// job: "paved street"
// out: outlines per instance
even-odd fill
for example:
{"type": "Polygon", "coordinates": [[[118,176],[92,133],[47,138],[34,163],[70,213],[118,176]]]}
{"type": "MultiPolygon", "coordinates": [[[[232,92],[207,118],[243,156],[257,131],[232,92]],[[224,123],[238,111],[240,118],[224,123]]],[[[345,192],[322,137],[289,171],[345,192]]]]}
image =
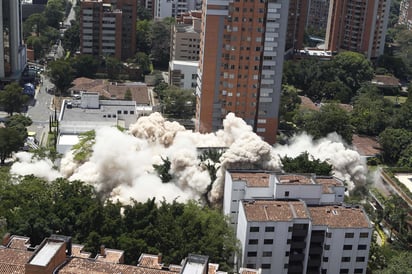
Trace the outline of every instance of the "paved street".
{"type": "Polygon", "coordinates": [[[36,93],[34,105],[29,107],[28,111],[27,111],[26,115],[32,119],[33,123],[28,129],[28,131],[36,132],[36,137],[39,142],[44,145],[47,135],[49,124],[49,116],[54,115],[54,111],[51,106],[53,95],[46,92],[46,88],[51,89],[53,85],[48,79],[43,77],[43,85],[37,88],[36,93]]]}

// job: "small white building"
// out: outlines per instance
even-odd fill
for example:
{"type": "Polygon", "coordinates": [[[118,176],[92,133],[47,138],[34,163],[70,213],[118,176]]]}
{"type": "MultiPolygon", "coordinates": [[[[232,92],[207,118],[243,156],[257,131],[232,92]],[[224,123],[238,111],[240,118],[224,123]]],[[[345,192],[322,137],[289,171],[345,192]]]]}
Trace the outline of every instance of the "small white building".
{"type": "Polygon", "coordinates": [[[308,206],[304,201],[257,200],[241,201],[238,218],[237,237],[241,243],[242,253],[239,259],[240,265],[252,268],[262,268],[262,274],[303,273],[366,273],[369,250],[373,228],[364,211],[359,208],[340,206],[308,206]]]}
{"type": "Polygon", "coordinates": [[[196,89],[197,75],[198,61],[187,61],[173,60],[169,62],[169,85],[173,85],[179,87],[183,89],[196,89]]]}
{"type": "Polygon", "coordinates": [[[358,206],[348,206],[343,203],[345,187],[342,181],[334,177],[326,176],[287,174],[279,174],[263,171],[250,171],[228,170],[225,175],[225,182],[223,208],[224,214],[229,216],[232,225],[241,244],[242,251],[236,262],[242,267],[261,269],[262,274],[280,273],[318,273],[366,273],[368,256],[373,228],[365,212],[358,206]]]}
{"type": "Polygon", "coordinates": [[[317,176],[314,174],[305,175],[289,174],[279,174],[262,171],[226,171],[223,206],[223,210],[224,214],[229,215],[231,220],[232,225],[236,226],[239,205],[239,201],[247,199],[300,199],[304,201],[309,205],[334,204],[339,204],[343,202],[344,198],[345,187],[342,181],[335,177],[329,176],[317,176]]]}

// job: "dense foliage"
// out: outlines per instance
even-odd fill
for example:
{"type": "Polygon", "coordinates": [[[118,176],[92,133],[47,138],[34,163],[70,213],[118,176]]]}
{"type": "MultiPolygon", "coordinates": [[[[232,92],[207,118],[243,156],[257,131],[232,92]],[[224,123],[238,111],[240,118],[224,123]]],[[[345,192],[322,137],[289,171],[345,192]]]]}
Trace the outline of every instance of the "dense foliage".
{"type": "Polygon", "coordinates": [[[20,113],[29,99],[29,97],[28,96],[23,94],[23,90],[21,86],[16,82],[7,85],[0,93],[0,104],[3,108],[9,115],[13,115],[14,111],[20,113]]]}
{"type": "Polygon", "coordinates": [[[315,159],[311,158],[307,152],[305,152],[294,158],[286,156],[280,159],[282,163],[282,168],[285,172],[290,173],[313,173],[319,176],[330,176],[332,171],[332,165],[331,165],[324,161],[320,161],[319,159],[315,159]]]}
{"type": "Polygon", "coordinates": [[[5,173],[0,176],[0,219],[4,218],[7,222],[7,230],[14,234],[30,236],[33,243],[38,244],[44,238],[53,233],[72,236],[75,242],[86,244],[87,250],[97,253],[101,244],[111,248],[121,249],[125,251],[125,262],[129,264],[136,264],[139,254],[145,252],[154,254],[162,253],[165,264],[178,262],[190,253],[195,253],[208,255],[212,261],[220,264],[222,269],[230,269],[230,257],[237,248],[235,236],[222,214],[218,211],[201,206],[194,202],[183,204],[176,202],[170,204],[163,201],[157,204],[155,200],[149,200],[143,203],[132,200],[128,204],[107,200],[102,202],[94,188],[79,181],[70,182],[65,179],[58,179],[51,183],[31,176],[14,179],[5,173]]]}

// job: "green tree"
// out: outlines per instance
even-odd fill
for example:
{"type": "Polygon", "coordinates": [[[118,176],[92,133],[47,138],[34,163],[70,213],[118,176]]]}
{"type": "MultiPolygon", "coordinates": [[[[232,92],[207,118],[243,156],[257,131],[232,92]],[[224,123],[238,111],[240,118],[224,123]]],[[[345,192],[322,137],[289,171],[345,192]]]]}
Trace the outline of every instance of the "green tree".
{"type": "Polygon", "coordinates": [[[54,61],[49,64],[48,67],[47,73],[50,78],[50,80],[55,86],[59,94],[61,94],[67,91],[67,89],[71,87],[74,77],[74,71],[71,66],[69,62],[61,59],[54,61]]]}
{"type": "Polygon", "coordinates": [[[44,50],[42,40],[40,37],[36,36],[29,36],[26,41],[27,41],[27,46],[32,49],[34,50],[34,57],[36,60],[41,59],[44,55],[44,50]]]}
{"type": "Polygon", "coordinates": [[[297,115],[295,120],[297,125],[300,129],[305,131],[309,134],[316,138],[326,137],[330,133],[335,132],[341,136],[346,142],[351,143],[352,139],[353,129],[350,123],[350,117],[349,113],[337,104],[330,103],[332,104],[326,104],[321,107],[319,111],[305,111],[301,112],[297,115]]]}
{"type": "Polygon", "coordinates": [[[47,3],[44,13],[44,14],[47,19],[47,25],[52,27],[58,30],[60,26],[60,22],[63,21],[64,14],[64,10],[63,1],[59,0],[49,0],[47,3]]]}
{"type": "Polygon", "coordinates": [[[129,101],[133,99],[132,94],[130,89],[128,88],[125,93],[124,98],[124,100],[129,100],[129,101]]]}
{"type": "Polygon", "coordinates": [[[96,58],[91,55],[79,55],[74,58],[71,59],[71,65],[74,71],[75,75],[75,77],[81,77],[94,78],[97,71],[99,67],[99,62],[96,58]]]}
{"type": "Polygon", "coordinates": [[[286,156],[281,159],[283,170],[288,173],[314,173],[320,176],[330,176],[332,171],[332,166],[325,161],[320,161],[319,159],[315,159],[311,156],[310,158],[308,152],[305,152],[294,158],[286,156]]]}
{"type": "Polygon", "coordinates": [[[174,86],[170,86],[165,90],[163,92],[163,97],[161,102],[163,109],[163,114],[170,118],[183,119],[190,119],[194,117],[195,111],[195,101],[196,99],[193,90],[186,90],[178,88],[174,86]]]}
{"type": "Polygon", "coordinates": [[[142,76],[149,74],[150,74],[151,70],[151,64],[149,56],[143,52],[138,52],[135,57],[135,60],[138,65],[140,70],[142,74],[142,76]]]}
{"type": "Polygon", "coordinates": [[[150,32],[151,50],[150,55],[152,59],[153,65],[157,68],[167,68],[169,63],[170,53],[170,36],[171,22],[166,18],[161,21],[154,21],[150,32]]]}
{"type": "Polygon", "coordinates": [[[0,165],[4,165],[7,158],[10,157],[13,152],[17,152],[23,145],[25,140],[21,138],[21,134],[20,133],[17,129],[13,128],[1,128],[0,126],[0,165]]]}
{"type": "Polygon", "coordinates": [[[171,167],[171,163],[169,159],[167,157],[165,158],[161,157],[163,158],[161,158],[163,162],[161,165],[153,164],[153,167],[161,179],[163,183],[166,183],[170,182],[173,178],[171,174],[169,172],[171,167]]]}
{"type": "Polygon", "coordinates": [[[42,31],[47,25],[47,19],[43,13],[35,13],[31,15],[24,21],[23,25],[23,29],[24,37],[26,37],[30,36],[34,32],[36,36],[40,36],[40,35],[42,31]]]}
{"type": "Polygon", "coordinates": [[[105,58],[105,64],[107,73],[107,77],[112,80],[118,80],[122,69],[122,62],[114,57],[108,56],[106,57],[105,58]]]}
{"type": "Polygon", "coordinates": [[[404,129],[400,129],[386,128],[379,136],[379,142],[381,146],[382,151],[382,155],[385,162],[389,164],[393,164],[397,162],[403,151],[411,144],[412,132],[404,129]]]}
{"type": "Polygon", "coordinates": [[[18,83],[14,82],[10,84],[9,84],[5,87],[3,91],[0,91],[0,104],[9,115],[12,116],[14,112],[16,112],[20,113],[22,109],[29,99],[30,98],[22,93],[22,89],[18,83]]]}
{"type": "Polygon", "coordinates": [[[21,140],[25,140],[27,137],[27,127],[31,125],[33,123],[32,122],[31,118],[24,115],[18,114],[19,115],[15,115],[8,117],[5,123],[6,127],[15,129],[19,132],[21,140]]]}
{"type": "Polygon", "coordinates": [[[363,55],[359,53],[346,51],[340,53],[334,57],[331,64],[336,70],[337,75],[341,81],[347,85],[351,89],[353,94],[360,88],[362,83],[368,81],[372,80],[373,76],[373,68],[369,60],[363,55]]]}
{"type": "Polygon", "coordinates": [[[359,95],[354,98],[353,110],[351,116],[351,122],[355,129],[357,133],[372,136],[376,136],[380,134],[390,123],[393,109],[393,105],[391,102],[378,92],[377,88],[369,85],[360,88],[359,95]]]}
{"type": "Polygon", "coordinates": [[[74,53],[79,49],[80,45],[80,26],[78,21],[73,20],[71,21],[71,25],[64,33],[64,35],[62,41],[63,46],[66,50],[71,52],[74,53]]]}
{"type": "Polygon", "coordinates": [[[401,252],[397,255],[392,257],[389,261],[387,267],[379,271],[376,271],[377,274],[394,274],[392,273],[406,274],[410,273],[410,272],[412,268],[412,252],[408,251],[404,251],[406,252],[401,252]]]}
{"type": "Polygon", "coordinates": [[[153,23],[154,22],[146,19],[144,20],[138,20],[136,26],[136,35],[137,39],[136,48],[137,52],[141,52],[147,54],[145,55],[149,55],[151,50],[151,31],[153,23]]]}

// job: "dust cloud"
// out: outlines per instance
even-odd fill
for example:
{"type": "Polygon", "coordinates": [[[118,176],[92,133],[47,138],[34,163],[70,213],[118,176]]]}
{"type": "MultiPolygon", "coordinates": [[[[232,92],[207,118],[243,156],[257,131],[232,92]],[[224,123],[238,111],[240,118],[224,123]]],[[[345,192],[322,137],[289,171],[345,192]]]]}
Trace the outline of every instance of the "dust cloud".
{"type": "Polygon", "coordinates": [[[348,182],[364,182],[366,171],[358,153],[345,145],[337,134],[315,141],[306,134],[295,136],[288,145],[272,147],[255,134],[250,126],[232,113],[228,114],[223,123],[223,129],[213,133],[205,134],[189,131],[176,122],[169,122],[158,113],[154,113],[149,116],[142,117],[124,133],[115,128],[103,128],[96,130],[96,136],[90,157],[83,163],[75,161],[72,152],[67,153],[60,162],[60,173],[52,169],[52,164],[46,160],[36,161],[24,153],[12,167],[11,173],[21,175],[31,174],[51,181],[59,176],[74,180],[81,180],[95,186],[97,190],[110,197],[127,203],[132,198],[138,201],[143,201],[154,196],[158,200],[185,202],[190,199],[200,200],[208,190],[208,199],[214,203],[222,198],[224,172],[228,169],[263,169],[271,171],[282,171],[280,158],[286,155],[294,157],[306,151],[315,158],[329,162],[333,167],[334,175],[348,182]],[[199,147],[210,147],[225,148],[218,162],[213,162],[209,159],[202,162],[199,158],[199,147]],[[171,180],[168,184],[161,181],[153,166],[163,164],[163,159],[169,159],[171,180]],[[217,179],[212,183],[207,167],[213,164],[217,170],[217,179]]]}

